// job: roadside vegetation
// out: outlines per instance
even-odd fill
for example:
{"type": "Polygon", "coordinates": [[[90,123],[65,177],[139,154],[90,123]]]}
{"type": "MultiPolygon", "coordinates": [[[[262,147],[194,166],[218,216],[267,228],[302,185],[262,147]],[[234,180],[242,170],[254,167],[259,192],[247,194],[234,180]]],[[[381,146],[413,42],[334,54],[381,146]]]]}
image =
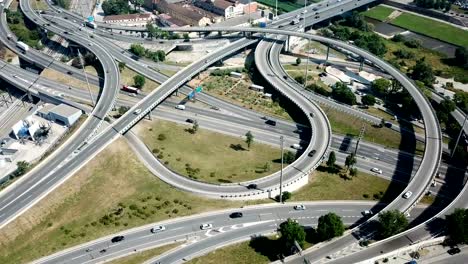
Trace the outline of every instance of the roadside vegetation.
{"type": "Polygon", "coordinates": [[[120,258],[110,262],[108,263],[115,264],[140,264],[156,256],[163,254],[163,253],[179,246],[179,243],[173,243],[175,244],[171,244],[140,252],[131,255],[126,257],[120,258]]]}
{"type": "Polygon", "coordinates": [[[153,51],[148,49],[145,49],[142,45],[138,44],[132,44],[130,48],[130,51],[134,54],[139,57],[145,57],[155,62],[164,61],[166,56],[166,53],[162,50],[153,51]]]}
{"type": "Polygon", "coordinates": [[[145,92],[149,93],[158,87],[160,85],[152,80],[146,78],[132,70],[127,67],[122,67],[124,68],[120,70],[120,79],[121,83],[125,85],[134,86],[140,89],[144,92],[145,92]],[[139,76],[141,77],[136,77],[139,76]]]}
{"type": "Polygon", "coordinates": [[[380,5],[378,5],[362,13],[366,16],[380,21],[386,21],[386,20],[393,11],[395,11],[395,9],[388,7],[380,5]]]}
{"type": "MultiPolygon", "coordinates": [[[[280,98],[276,96],[269,98],[265,97],[263,93],[249,89],[249,86],[253,84],[252,80],[248,76],[245,71],[237,70],[243,74],[243,79],[236,78],[229,76],[231,71],[236,71],[235,69],[228,70],[216,70],[210,73],[211,74],[204,73],[200,75],[200,79],[193,79],[190,83],[193,87],[201,85],[206,93],[213,95],[234,104],[263,113],[287,120],[293,120],[283,106],[280,98]]],[[[268,93],[271,91],[266,91],[264,92],[268,93]]]]}
{"type": "Polygon", "coordinates": [[[165,121],[158,120],[150,122],[145,122],[137,127],[137,132],[156,157],[170,169],[180,174],[196,180],[214,183],[225,183],[238,182],[256,179],[277,171],[280,167],[280,149],[254,142],[253,137],[249,144],[242,138],[238,138],[198,128],[196,121],[188,126],[165,121]]]}
{"type": "Polygon", "coordinates": [[[47,0],[28,0],[31,1],[31,5],[33,9],[38,10],[48,10],[49,8],[49,7],[45,1],[47,0]]]}
{"type": "Polygon", "coordinates": [[[5,9],[7,20],[8,25],[11,31],[17,36],[18,40],[23,42],[27,44],[28,46],[33,47],[40,50],[44,47],[40,41],[42,34],[40,30],[36,25],[25,18],[23,13],[20,10],[16,11],[12,11],[8,9],[5,9]]]}

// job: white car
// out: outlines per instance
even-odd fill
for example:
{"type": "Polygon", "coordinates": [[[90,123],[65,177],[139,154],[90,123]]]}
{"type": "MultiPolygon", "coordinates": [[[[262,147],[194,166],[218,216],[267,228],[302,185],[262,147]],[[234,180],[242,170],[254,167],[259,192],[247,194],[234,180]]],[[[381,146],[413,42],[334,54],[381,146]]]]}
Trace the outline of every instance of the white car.
{"type": "Polygon", "coordinates": [[[373,212],[370,210],[366,210],[362,212],[362,215],[365,216],[369,216],[373,215],[373,212]]]}
{"type": "Polygon", "coordinates": [[[292,148],[297,150],[301,150],[302,149],[301,145],[297,144],[295,144],[291,145],[292,148]]]}
{"type": "Polygon", "coordinates": [[[299,205],[295,205],[294,208],[296,210],[305,210],[306,209],[305,205],[301,205],[303,204],[299,205]]]}
{"type": "Polygon", "coordinates": [[[410,191],[406,192],[403,196],[403,198],[407,199],[411,197],[412,196],[412,192],[410,191]]]}
{"type": "Polygon", "coordinates": [[[134,112],[135,115],[137,115],[141,113],[141,109],[136,109],[134,112]]]}
{"type": "Polygon", "coordinates": [[[201,231],[202,230],[212,229],[213,227],[213,225],[211,224],[202,224],[200,227],[201,231]]]}
{"type": "Polygon", "coordinates": [[[382,174],[382,170],[378,168],[372,168],[371,171],[375,173],[382,174]]]}
{"type": "Polygon", "coordinates": [[[166,227],[164,226],[156,226],[150,229],[152,230],[149,230],[153,233],[156,233],[161,232],[166,230],[166,227]]]}

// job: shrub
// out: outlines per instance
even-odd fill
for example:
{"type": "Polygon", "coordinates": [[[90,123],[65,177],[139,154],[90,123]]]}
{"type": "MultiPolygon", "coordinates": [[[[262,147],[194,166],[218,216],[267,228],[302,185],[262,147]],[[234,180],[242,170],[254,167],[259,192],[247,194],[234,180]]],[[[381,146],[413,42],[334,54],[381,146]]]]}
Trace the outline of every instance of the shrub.
{"type": "Polygon", "coordinates": [[[164,134],[159,134],[158,136],[158,140],[163,141],[166,139],[166,135],[164,134]]]}

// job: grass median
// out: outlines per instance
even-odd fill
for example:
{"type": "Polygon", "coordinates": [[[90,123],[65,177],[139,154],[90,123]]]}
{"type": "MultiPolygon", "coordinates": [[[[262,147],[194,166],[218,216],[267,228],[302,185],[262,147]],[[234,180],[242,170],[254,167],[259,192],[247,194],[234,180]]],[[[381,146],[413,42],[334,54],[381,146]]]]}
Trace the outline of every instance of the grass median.
{"type": "Polygon", "coordinates": [[[144,251],[136,253],[126,257],[120,258],[110,262],[108,263],[115,264],[140,264],[156,256],[161,255],[161,254],[178,246],[178,243],[174,243],[176,244],[171,244],[144,251]]]}
{"type": "MultiPolygon", "coordinates": [[[[25,263],[69,247],[126,229],[158,221],[215,210],[238,207],[251,204],[271,203],[271,200],[264,200],[244,202],[206,199],[176,189],[166,184],[150,173],[137,159],[124,140],[118,140],[99,154],[73,176],[22,215],[0,230],[0,263],[25,263]]],[[[310,183],[293,194],[291,201],[345,199],[379,199],[380,192],[385,192],[389,185],[389,181],[363,173],[359,174],[351,180],[346,180],[335,174],[329,174],[323,171],[317,171],[312,175],[310,183]]]]}
{"type": "Polygon", "coordinates": [[[363,13],[365,16],[381,21],[385,21],[392,12],[396,10],[394,9],[380,5],[375,7],[374,7],[367,11],[363,13]]]}
{"type": "Polygon", "coordinates": [[[272,173],[279,170],[281,164],[277,161],[280,156],[280,150],[271,146],[254,142],[249,150],[243,138],[230,136],[203,129],[198,129],[197,133],[191,133],[190,129],[192,124],[182,125],[167,121],[158,120],[150,122],[145,121],[138,126],[136,130],[145,143],[162,162],[172,170],[178,173],[200,181],[215,183],[221,183],[238,182],[256,179],[272,173]],[[269,164],[268,170],[264,169],[265,164],[269,164]]]}

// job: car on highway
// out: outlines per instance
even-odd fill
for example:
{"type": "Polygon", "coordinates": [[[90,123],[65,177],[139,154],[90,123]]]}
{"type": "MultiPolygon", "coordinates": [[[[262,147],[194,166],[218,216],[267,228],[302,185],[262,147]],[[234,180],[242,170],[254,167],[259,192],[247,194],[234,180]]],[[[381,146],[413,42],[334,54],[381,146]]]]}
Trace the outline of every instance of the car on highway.
{"type": "Polygon", "coordinates": [[[276,126],[276,121],[274,120],[269,119],[269,121],[268,119],[265,123],[272,126],[276,126]]]}
{"type": "Polygon", "coordinates": [[[313,157],[315,155],[316,151],[317,150],[313,150],[309,152],[308,155],[309,157],[313,157]]]}
{"type": "Polygon", "coordinates": [[[116,236],[112,238],[111,241],[113,243],[115,243],[123,241],[125,238],[124,236],[116,236]]]}
{"type": "Polygon", "coordinates": [[[190,123],[194,123],[195,121],[194,120],[189,118],[190,119],[186,119],[186,122],[190,123]]]}
{"type": "Polygon", "coordinates": [[[141,109],[136,109],[133,113],[136,115],[140,114],[141,113],[141,109]]]}
{"type": "Polygon", "coordinates": [[[296,129],[292,132],[294,133],[298,133],[297,134],[304,132],[300,129],[296,129]]]}
{"type": "Polygon", "coordinates": [[[247,187],[247,189],[257,189],[257,184],[249,184],[247,187]]]}
{"type": "Polygon", "coordinates": [[[161,225],[160,226],[156,226],[150,229],[152,230],[149,230],[153,233],[158,233],[166,230],[166,227],[161,225]]]}
{"type": "Polygon", "coordinates": [[[297,150],[301,150],[302,148],[300,144],[294,144],[290,146],[292,147],[292,148],[297,150]]]}
{"type": "Polygon", "coordinates": [[[243,213],[241,212],[233,212],[235,213],[231,213],[229,217],[232,218],[239,218],[243,217],[243,213]]]}
{"type": "Polygon", "coordinates": [[[383,173],[381,169],[374,167],[375,168],[371,168],[371,171],[375,173],[382,174],[383,173]]]}
{"type": "Polygon", "coordinates": [[[213,225],[211,224],[202,224],[200,227],[201,231],[202,230],[212,229],[213,227],[213,225]]]}
{"type": "Polygon", "coordinates": [[[403,198],[407,199],[411,197],[412,196],[412,192],[411,191],[407,191],[403,196],[403,198]]]}
{"type": "Polygon", "coordinates": [[[295,205],[294,208],[296,210],[305,210],[306,209],[305,205],[299,204],[301,205],[295,205]]]}
{"type": "Polygon", "coordinates": [[[311,118],[314,118],[314,115],[311,111],[309,114],[311,118]]]}
{"type": "Polygon", "coordinates": [[[366,217],[369,216],[373,215],[373,212],[370,210],[366,210],[362,212],[362,215],[366,217]]]}
{"type": "Polygon", "coordinates": [[[455,247],[450,249],[446,252],[450,255],[452,255],[460,253],[462,251],[457,247],[455,247]]]}
{"type": "Polygon", "coordinates": [[[67,71],[67,74],[72,75],[73,73],[71,71],[67,71]]]}

